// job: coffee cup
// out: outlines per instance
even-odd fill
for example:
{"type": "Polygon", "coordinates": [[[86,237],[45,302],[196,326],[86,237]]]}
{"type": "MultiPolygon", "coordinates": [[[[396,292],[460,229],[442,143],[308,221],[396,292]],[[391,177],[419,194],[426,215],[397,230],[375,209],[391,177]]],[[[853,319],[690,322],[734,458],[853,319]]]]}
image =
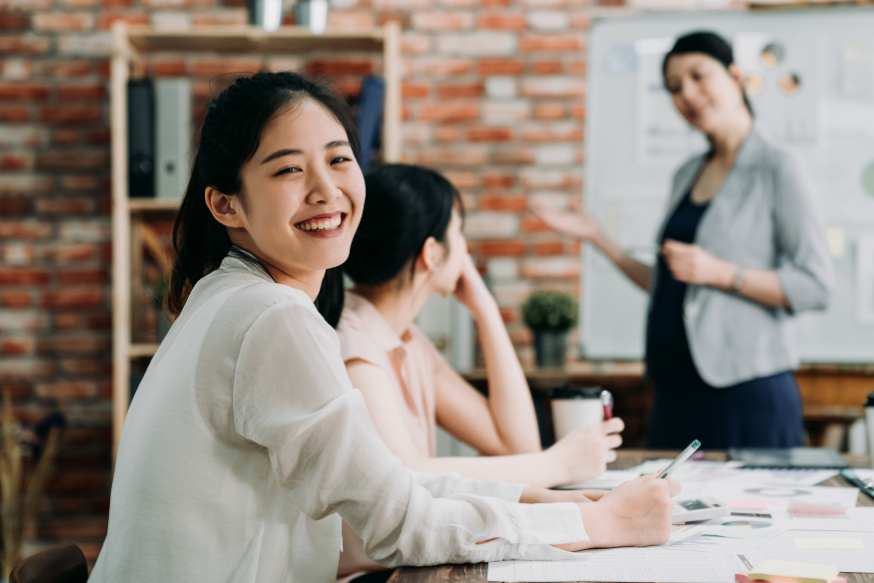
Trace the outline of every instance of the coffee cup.
{"type": "Polygon", "coordinates": [[[554,431],[556,440],[560,440],[571,432],[577,429],[599,424],[604,420],[604,406],[601,400],[602,389],[594,387],[578,387],[564,386],[553,390],[551,404],[554,431]]]}

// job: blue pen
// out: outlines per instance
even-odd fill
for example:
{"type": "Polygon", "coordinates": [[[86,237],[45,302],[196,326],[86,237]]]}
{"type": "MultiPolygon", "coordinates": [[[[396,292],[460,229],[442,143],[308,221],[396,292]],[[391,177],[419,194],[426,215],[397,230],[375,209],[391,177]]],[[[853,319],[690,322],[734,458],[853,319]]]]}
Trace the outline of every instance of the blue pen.
{"type": "Polygon", "coordinates": [[[688,459],[701,445],[700,441],[696,439],[671,463],[659,477],[661,479],[667,478],[677,467],[688,459]]]}

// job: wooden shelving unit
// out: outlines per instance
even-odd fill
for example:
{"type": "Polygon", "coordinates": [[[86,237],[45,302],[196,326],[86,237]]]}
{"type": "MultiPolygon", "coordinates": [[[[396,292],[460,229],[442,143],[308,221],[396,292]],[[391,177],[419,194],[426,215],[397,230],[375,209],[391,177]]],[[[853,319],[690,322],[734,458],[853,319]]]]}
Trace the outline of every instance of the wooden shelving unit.
{"type": "Polygon", "coordinates": [[[283,54],[296,54],[310,52],[374,52],[383,54],[383,77],[387,83],[382,134],[382,160],[389,162],[400,161],[401,139],[400,128],[401,110],[399,26],[393,22],[380,27],[315,35],[300,27],[285,27],[271,34],[256,27],[199,27],[185,31],[169,31],[143,27],[130,27],[119,21],[112,29],[111,94],[112,160],[113,324],[113,457],[117,451],[128,406],[131,359],[152,357],[158,349],[158,344],[134,343],[132,339],[132,282],[139,263],[140,244],[137,225],[148,217],[172,215],[178,209],[179,201],[166,199],[128,199],[127,103],[126,86],[137,66],[149,54],[164,52],[283,54]]]}

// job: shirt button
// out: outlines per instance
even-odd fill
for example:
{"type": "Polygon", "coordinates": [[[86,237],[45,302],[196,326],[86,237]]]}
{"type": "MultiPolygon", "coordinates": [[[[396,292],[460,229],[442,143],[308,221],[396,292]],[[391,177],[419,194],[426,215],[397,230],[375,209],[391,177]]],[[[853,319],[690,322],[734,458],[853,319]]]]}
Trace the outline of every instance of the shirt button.
{"type": "Polygon", "coordinates": [[[684,309],[685,316],[688,318],[694,318],[698,315],[700,310],[700,306],[696,303],[690,303],[685,306],[684,309]]]}

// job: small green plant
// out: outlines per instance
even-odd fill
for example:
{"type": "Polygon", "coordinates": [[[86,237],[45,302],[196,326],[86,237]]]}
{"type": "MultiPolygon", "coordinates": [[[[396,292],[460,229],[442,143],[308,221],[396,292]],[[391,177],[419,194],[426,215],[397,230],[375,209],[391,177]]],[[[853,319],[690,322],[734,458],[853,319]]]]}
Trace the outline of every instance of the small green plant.
{"type": "Polygon", "coordinates": [[[528,297],[521,307],[522,320],[533,330],[565,331],[573,327],[577,321],[578,309],[576,300],[568,293],[556,291],[544,291],[535,293],[528,297]]]}

